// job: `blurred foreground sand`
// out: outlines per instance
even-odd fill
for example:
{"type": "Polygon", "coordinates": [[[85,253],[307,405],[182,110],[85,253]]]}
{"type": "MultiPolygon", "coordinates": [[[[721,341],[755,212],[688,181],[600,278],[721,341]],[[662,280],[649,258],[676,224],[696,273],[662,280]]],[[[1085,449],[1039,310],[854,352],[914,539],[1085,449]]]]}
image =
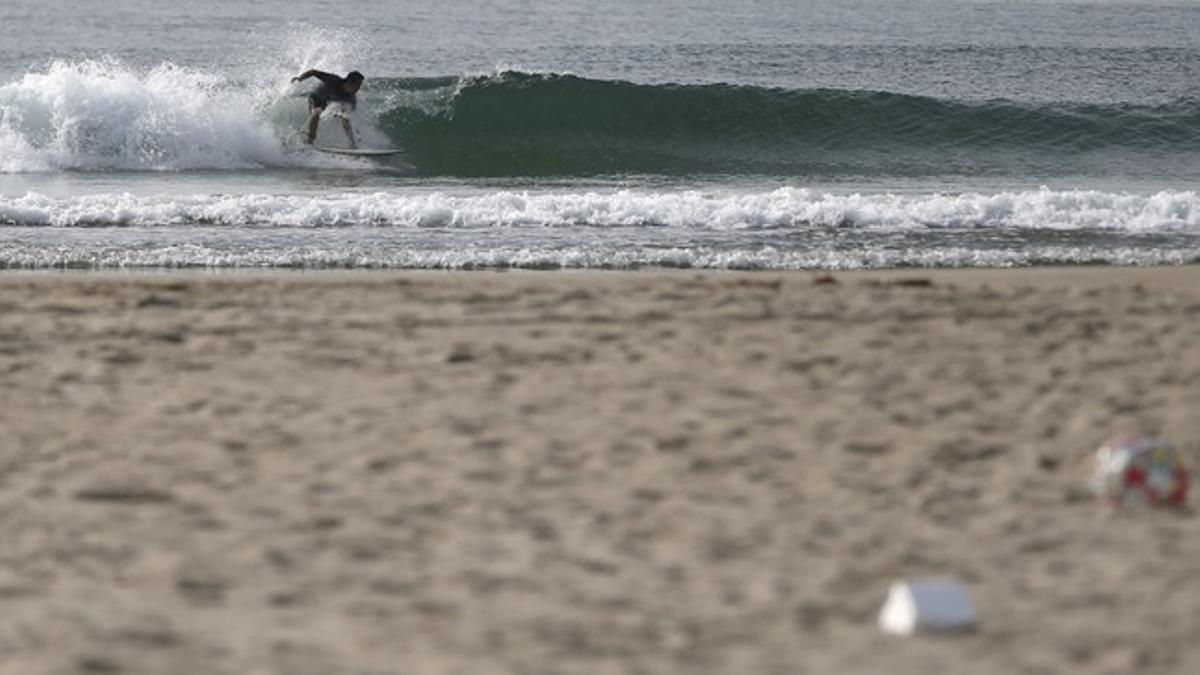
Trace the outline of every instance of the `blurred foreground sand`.
{"type": "Polygon", "coordinates": [[[4,275],[0,285],[0,673],[346,674],[437,673],[1200,673],[1200,528],[1191,512],[1113,516],[1083,490],[1091,450],[1113,432],[1147,430],[1194,443],[1200,432],[1200,267],[839,274],[825,284],[813,273],[450,273],[226,275],[4,275]],[[879,635],[874,618],[892,579],[937,574],[957,575],[969,585],[983,623],[972,635],[904,640],[879,635]]]}

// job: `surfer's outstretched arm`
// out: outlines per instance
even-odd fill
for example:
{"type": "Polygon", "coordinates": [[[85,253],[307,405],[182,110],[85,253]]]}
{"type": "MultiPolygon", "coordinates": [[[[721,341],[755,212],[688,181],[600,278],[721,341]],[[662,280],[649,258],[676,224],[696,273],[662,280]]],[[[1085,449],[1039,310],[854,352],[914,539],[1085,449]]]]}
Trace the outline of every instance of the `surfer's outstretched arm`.
{"type": "Polygon", "coordinates": [[[341,81],[337,76],[321,71],[315,69],[311,69],[292,79],[293,82],[297,82],[305,80],[312,77],[315,77],[324,82],[331,80],[341,81]]]}

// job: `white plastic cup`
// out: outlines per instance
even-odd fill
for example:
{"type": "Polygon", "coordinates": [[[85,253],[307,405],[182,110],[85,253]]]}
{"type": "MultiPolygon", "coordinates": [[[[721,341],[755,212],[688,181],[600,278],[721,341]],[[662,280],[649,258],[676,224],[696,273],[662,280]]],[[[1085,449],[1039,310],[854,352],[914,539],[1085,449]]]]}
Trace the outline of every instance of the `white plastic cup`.
{"type": "Polygon", "coordinates": [[[892,584],[879,616],[879,627],[884,633],[902,636],[910,636],[919,632],[960,632],[974,629],[977,622],[976,612],[965,587],[954,579],[923,579],[919,580],[903,580],[892,584]]]}

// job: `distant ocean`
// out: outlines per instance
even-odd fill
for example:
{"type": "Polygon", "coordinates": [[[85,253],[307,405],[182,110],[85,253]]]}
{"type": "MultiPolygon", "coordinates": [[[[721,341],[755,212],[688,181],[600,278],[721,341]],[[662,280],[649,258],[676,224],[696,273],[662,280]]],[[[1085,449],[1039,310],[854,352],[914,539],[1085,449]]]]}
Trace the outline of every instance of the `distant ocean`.
{"type": "MultiPolygon", "coordinates": [[[[603,268],[846,269],[888,267],[982,267],[1065,264],[1179,264],[1200,262],[1200,2],[931,0],[591,2],[581,0],[394,2],[237,1],[120,0],[84,7],[74,0],[5,0],[0,18],[0,268],[603,268]],[[405,148],[395,159],[361,160],[314,153],[300,144],[309,84],[291,85],[290,78],[309,68],[367,74],[354,119],[365,146],[405,148]]],[[[345,143],[337,124],[326,120],[320,143],[345,143]]]]}

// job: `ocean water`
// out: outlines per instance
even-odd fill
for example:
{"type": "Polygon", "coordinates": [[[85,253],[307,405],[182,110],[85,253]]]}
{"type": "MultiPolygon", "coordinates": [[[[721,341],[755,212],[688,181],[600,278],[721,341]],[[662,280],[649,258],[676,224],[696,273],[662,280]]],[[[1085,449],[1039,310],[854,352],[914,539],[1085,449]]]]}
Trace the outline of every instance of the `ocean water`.
{"type": "MultiPolygon", "coordinates": [[[[908,266],[1011,266],[1053,264],[1182,264],[1200,261],[1200,1],[1110,0],[848,0],[843,2],[498,0],[369,2],[118,0],[86,7],[73,0],[6,0],[0,10],[0,268],[642,268],[835,269],[908,266]],[[316,153],[300,144],[308,87],[288,80],[307,68],[368,75],[353,119],[366,147],[404,147],[406,154],[385,160],[357,160],[316,153]]],[[[319,142],[345,143],[337,123],[327,120],[319,142]]]]}

